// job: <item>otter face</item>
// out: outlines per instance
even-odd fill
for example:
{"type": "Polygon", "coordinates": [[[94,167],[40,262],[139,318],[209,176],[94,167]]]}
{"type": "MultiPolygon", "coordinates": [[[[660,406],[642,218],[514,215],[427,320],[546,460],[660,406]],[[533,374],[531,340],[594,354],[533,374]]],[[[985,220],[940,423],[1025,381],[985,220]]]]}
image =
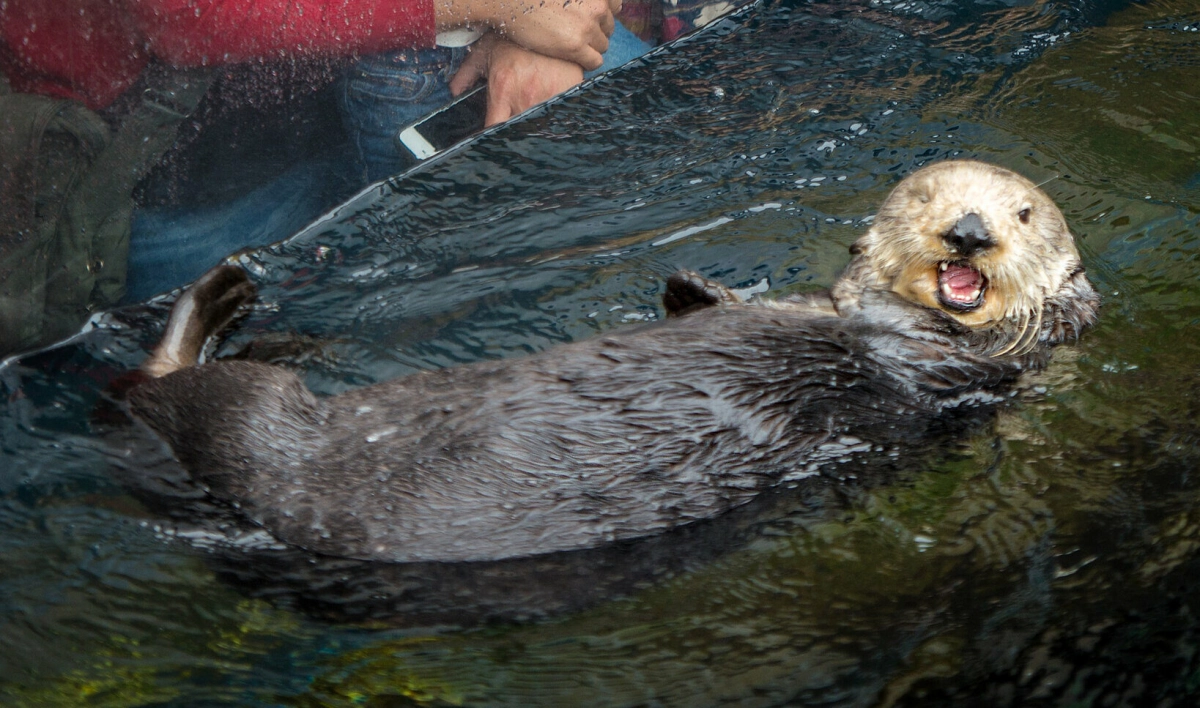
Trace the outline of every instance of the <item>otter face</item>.
{"type": "Polygon", "coordinates": [[[1010,170],[974,161],[947,161],[923,168],[902,181],[883,204],[871,229],[852,248],[855,257],[834,292],[845,292],[853,286],[891,291],[912,303],[941,312],[972,330],[994,330],[997,354],[1028,352],[1043,336],[1043,317],[1053,299],[1055,316],[1059,316],[1064,299],[1087,299],[1086,310],[1073,325],[1075,333],[1093,322],[1098,298],[1082,273],[1080,259],[1067,224],[1055,204],[1030,181],[1010,170]]]}

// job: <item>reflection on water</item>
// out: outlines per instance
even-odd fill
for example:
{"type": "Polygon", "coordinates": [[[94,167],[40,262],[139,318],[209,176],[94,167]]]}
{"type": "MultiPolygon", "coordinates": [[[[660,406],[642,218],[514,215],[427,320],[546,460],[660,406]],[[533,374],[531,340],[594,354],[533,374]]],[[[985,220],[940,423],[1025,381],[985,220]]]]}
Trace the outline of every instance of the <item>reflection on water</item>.
{"type": "MultiPolygon", "coordinates": [[[[930,159],[971,155],[1012,167],[1038,181],[1063,208],[1106,304],[1101,325],[1036,379],[998,419],[927,459],[910,460],[877,482],[824,482],[772,496],[745,515],[620,556],[586,558],[588,583],[561,591],[562,576],[528,568],[455,580],[453,568],[428,574],[462,608],[506,583],[555,617],[458,629],[444,615],[407,627],[329,623],[288,608],[306,602],[253,578],[259,589],[220,581],[225,569],[121,491],[94,415],[104,385],[139,361],[162,327],[164,304],[112,312],[70,346],[21,359],[0,370],[0,560],[0,696],[13,705],[412,705],[1005,705],[1189,705],[1195,703],[1198,633],[1197,399],[1200,371],[1198,276],[1200,11],[1184,0],[1140,4],[877,2],[770,5],[621,71],[539,114],[371,191],[287,244],[239,257],[261,283],[261,301],[221,350],[303,334],[302,346],[279,355],[302,366],[315,390],[333,392],[425,368],[517,355],[661,315],[657,303],[664,276],[684,266],[739,287],[806,288],[828,285],[847,258],[845,250],[899,176],[930,159]]],[[[331,570],[314,575],[332,587],[344,581],[331,570]]]]}

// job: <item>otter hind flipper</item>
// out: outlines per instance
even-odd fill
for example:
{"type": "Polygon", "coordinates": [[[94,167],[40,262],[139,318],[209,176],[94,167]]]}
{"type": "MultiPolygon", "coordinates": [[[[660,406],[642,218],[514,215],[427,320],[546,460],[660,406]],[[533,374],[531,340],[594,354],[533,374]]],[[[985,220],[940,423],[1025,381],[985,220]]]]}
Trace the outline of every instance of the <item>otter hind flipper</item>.
{"type": "Polygon", "coordinates": [[[671,275],[667,281],[663,299],[664,306],[669,317],[678,317],[694,311],[716,305],[737,304],[743,302],[742,298],[725,286],[715,281],[708,279],[691,270],[680,270],[671,275]]]}
{"type": "Polygon", "coordinates": [[[182,293],[173,307],[162,339],[141,368],[145,373],[156,378],[184,368],[196,365],[207,340],[222,330],[233,318],[239,307],[253,299],[257,290],[243,269],[229,265],[219,265],[206,273],[182,293]]]}

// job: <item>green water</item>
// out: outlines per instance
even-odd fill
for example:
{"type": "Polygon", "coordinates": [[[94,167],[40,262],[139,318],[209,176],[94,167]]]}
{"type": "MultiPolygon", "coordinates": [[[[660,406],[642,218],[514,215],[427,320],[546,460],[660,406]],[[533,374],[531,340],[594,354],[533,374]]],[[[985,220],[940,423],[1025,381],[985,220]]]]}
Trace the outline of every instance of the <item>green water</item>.
{"type": "Polygon", "coordinates": [[[109,462],[89,415],[106,380],[137,363],[161,326],[162,304],[119,311],[77,344],[0,369],[0,611],[0,703],[17,706],[246,705],[778,706],[1195,705],[1200,699],[1200,426],[1200,240],[1200,6],[1166,0],[1115,10],[1062,3],[990,4],[953,12],[954,4],[843,3],[773,6],[644,62],[455,155],[364,195],[326,222],[284,245],[242,257],[262,286],[261,304],[224,346],[227,352],[252,339],[299,331],[321,344],[301,362],[314,389],[329,393],[425,368],[516,355],[657,316],[664,275],[684,266],[742,288],[767,280],[774,292],[828,285],[847,259],[846,249],[898,177],[928,160],[958,155],[996,161],[1040,182],[1065,213],[1105,304],[1100,325],[1023,386],[1020,397],[960,442],[877,482],[838,483],[788,494],[754,518],[733,551],[708,554],[615,597],[537,622],[403,627],[322,621],[219,580],[202,549],[172,539],[108,477],[109,462]]]}

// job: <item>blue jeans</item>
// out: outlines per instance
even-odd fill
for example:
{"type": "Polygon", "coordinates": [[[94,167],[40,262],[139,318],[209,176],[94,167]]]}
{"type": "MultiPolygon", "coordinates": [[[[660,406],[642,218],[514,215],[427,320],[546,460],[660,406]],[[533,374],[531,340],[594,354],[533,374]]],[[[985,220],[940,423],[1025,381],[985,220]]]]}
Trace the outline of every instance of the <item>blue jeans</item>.
{"type": "MultiPolygon", "coordinates": [[[[437,48],[417,49],[367,57],[359,60],[342,82],[339,99],[344,124],[365,168],[365,177],[372,182],[396,174],[411,165],[411,159],[401,152],[396,140],[398,131],[452,101],[448,84],[467,55],[468,48],[437,48]]],[[[584,75],[588,78],[621,65],[645,53],[651,47],[617,22],[601,67],[584,75]]]]}
{"type": "Polygon", "coordinates": [[[138,302],[193,281],[225,257],[243,248],[267,245],[293,235],[361,187],[360,179],[343,155],[331,154],[304,160],[270,182],[231,202],[198,208],[165,207],[136,210],[132,223],[124,302],[138,302]]]}

